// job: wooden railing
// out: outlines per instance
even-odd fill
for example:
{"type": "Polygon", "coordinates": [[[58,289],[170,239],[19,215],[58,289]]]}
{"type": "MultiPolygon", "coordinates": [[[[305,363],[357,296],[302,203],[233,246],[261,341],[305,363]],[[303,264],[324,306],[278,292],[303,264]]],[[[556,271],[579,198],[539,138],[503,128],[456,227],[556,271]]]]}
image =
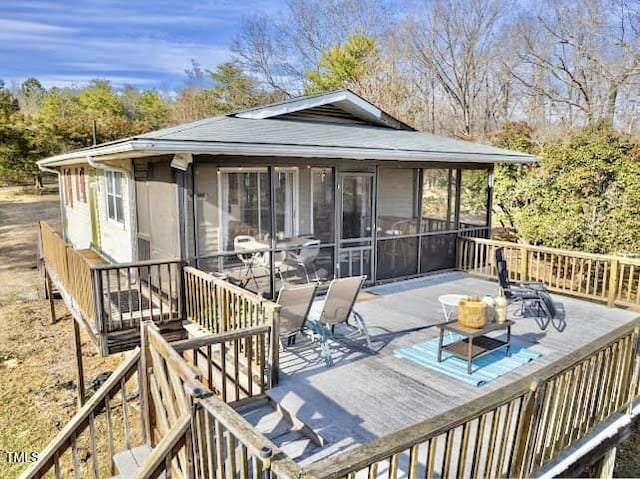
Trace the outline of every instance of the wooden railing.
{"type": "Polygon", "coordinates": [[[543,281],[551,291],[587,299],[605,302],[610,306],[636,307],[640,306],[640,260],[617,256],[594,254],[477,238],[458,238],[458,269],[482,276],[495,278],[497,274],[495,266],[495,250],[503,247],[509,268],[510,279],[516,281],[543,281]]]}
{"type": "Polygon", "coordinates": [[[92,289],[92,279],[91,266],[84,256],[65,243],[61,237],[46,223],[40,221],[40,250],[49,274],[55,275],[54,280],[66,290],[87,320],[95,317],[95,312],[92,289]]]}
{"type": "Polygon", "coordinates": [[[233,402],[261,395],[273,384],[273,376],[276,370],[278,351],[272,348],[272,329],[270,325],[262,325],[239,330],[174,342],[172,346],[189,364],[202,373],[202,381],[205,386],[216,394],[224,403],[233,402]]]}
{"type": "Polygon", "coordinates": [[[252,292],[235,285],[192,267],[184,267],[184,275],[186,306],[186,317],[206,330],[214,334],[267,324],[271,324],[277,320],[279,308],[276,304],[252,292]]]}
{"type": "MultiPolygon", "coordinates": [[[[280,308],[277,304],[254,293],[192,267],[184,267],[184,274],[186,313],[187,318],[205,330],[213,334],[217,334],[238,331],[249,330],[258,326],[269,326],[269,342],[268,348],[262,350],[262,355],[270,351],[269,357],[270,375],[269,373],[270,384],[277,384],[279,367],[279,316],[280,308]]],[[[245,362],[250,363],[256,360],[258,351],[251,348],[240,347],[245,362]],[[254,354],[253,359],[246,356],[250,353],[254,354]]],[[[231,336],[236,343],[241,339],[231,336]]]]}
{"type": "Polygon", "coordinates": [[[140,366],[140,350],[136,349],[110,376],[107,380],[39,455],[38,460],[22,473],[21,479],[39,478],[51,474],[55,477],[109,477],[115,474],[113,460],[114,452],[143,444],[147,441],[144,415],[140,414],[140,406],[139,381],[142,370],[140,366]],[[88,456],[81,457],[80,450],[88,452],[88,456]]]}
{"type": "Polygon", "coordinates": [[[103,355],[130,349],[139,344],[139,325],[142,320],[149,319],[164,328],[163,332],[180,336],[182,329],[181,321],[185,317],[182,263],[177,260],[157,260],[120,264],[97,263],[87,260],[85,253],[95,254],[89,250],[79,251],[66,244],[50,226],[40,222],[40,250],[47,274],[61,291],[69,309],[89,328],[89,332],[103,355]]]}
{"type": "Polygon", "coordinates": [[[182,263],[177,260],[151,260],[142,262],[98,265],[94,269],[95,291],[99,314],[97,319],[99,331],[105,333],[127,329],[138,329],[141,320],[149,319],[158,325],[183,319],[182,263]]]}
{"type": "Polygon", "coordinates": [[[582,438],[615,413],[624,411],[638,395],[638,378],[640,363],[638,339],[640,322],[622,327],[543,369],[537,373],[440,415],[340,455],[316,462],[305,470],[310,476],[327,479],[347,477],[406,477],[410,479],[421,477],[527,477],[582,438]]]}

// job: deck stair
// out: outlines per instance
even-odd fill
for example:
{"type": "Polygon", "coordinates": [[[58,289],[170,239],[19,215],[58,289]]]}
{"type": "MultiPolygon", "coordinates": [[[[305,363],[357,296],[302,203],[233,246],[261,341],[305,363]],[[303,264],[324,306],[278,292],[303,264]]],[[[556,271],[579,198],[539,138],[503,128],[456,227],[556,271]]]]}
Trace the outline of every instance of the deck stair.
{"type": "MultiPolygon", "coordinates": [[[[113,456],[113,463],[118,475],[112,477],[111,479],[122,479],[130,477],[137,471],[151,453],[152,449],[149,445],[145,444],[131,449],[127,449],[118,453],[113,456]]],[[[159,477],[165,477],[163,475],[159,477]]]]}
{"type": "Polygon", "coordinates": [[[300,461],[318,452],[325,444],[324,439],[307,425],[267,398],[251,402],[235,407],[237,412],[258,431],[270,440],[290,458],[296,461],[300,461]]]}

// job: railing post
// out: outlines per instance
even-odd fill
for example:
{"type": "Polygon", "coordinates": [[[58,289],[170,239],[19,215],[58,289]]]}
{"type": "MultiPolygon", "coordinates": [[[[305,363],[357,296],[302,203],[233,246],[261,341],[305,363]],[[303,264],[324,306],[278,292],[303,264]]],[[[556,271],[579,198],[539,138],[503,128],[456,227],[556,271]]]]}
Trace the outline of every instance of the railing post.
{"type": "Polygon", "coordinates": [[[271,460],[273,453],[272,449],[269,447],[263,447],[260,451],[260,457],[263,462],[263,466],[262,473],[260,479],[270,479],[272,475],[271,474],[271,460]]]}
{"type": "Polygon", "coordinates": [[[155,445],[153,440],[152,429],[152,424],[150,400],[149,368],[151,363],[149,354],[147,326],[149,320],[142,320],[140,323],[140,341],[141,347],[139,365],[139,373],[140,395],[142,406],[143,433],[145,441],[152,447],[155,445]]]}
{"type": "Polygon", "coordinates": [[[269,386],[272,387],[278,384],[279,378],[279,350],[280,348],[279,337],[280,309],[277,305],[270,308],[271,314],[271,361],[270,382],[269,386]]]}
{"type": "Polygon", "coordinates": [[[98,344],[101,354],[104,356],[108,355],[108,347],[107,334],[109,329],[105,323],[103,303],[103,287],[101,270],[97,269],[91,268],[92,274],[93,299],[94,303],[94,321],[96,329],[96,334],[99,339],[99,344],[98,344]]]}
{"type": "Polygon", "coordinates": [[[618,294],[619,258],[612,258],[611,263],[609,280],[608,289],[609,287],[607,304],[609,308],[614,307],[618,294]]]}
{"type": "Polygon", "coordinates": [[[507,477],[516,477],[520,478],[528,476],[533,456],[537,430],[536,427],[540,417],[545,390],[545,385],[534,381],[531,386],[531,391],[524,396],[520,414],[521,420],[517,427],[514,448],[507,477]]]}
{"type": "Polygon", "coordinates": [[[181,262],[177,263],[177,283],[179,291],[177,296],[178,300],[178,313],[181,320],[186,320],[186,291],[184,269],[184,264],[181,260],[181,262]]]}
{"type": "Polygon", "coordinates": [[[627,398],[628,402],[629,414],[633,406],[633,402],[640,393],[640,325],[634,329],[633,337],[631,365],[631,371],[629,383],[629,389],[627,398]]]}
{"type": "Polygon", "coordinates": [[[520,280],[521,282],[529,280],[529,251],[525,246],[520,246],[520,257],[521,261],[520,268],[520,280]]]}

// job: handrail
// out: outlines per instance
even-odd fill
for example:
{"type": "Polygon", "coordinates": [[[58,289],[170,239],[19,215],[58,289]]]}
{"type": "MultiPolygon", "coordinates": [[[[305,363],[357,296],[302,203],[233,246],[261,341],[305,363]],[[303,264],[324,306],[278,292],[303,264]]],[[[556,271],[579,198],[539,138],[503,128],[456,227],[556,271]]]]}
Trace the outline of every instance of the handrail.
{"type": "Polygon", "coordinates": [[[156,259],[139,261],[120,263],[104,263],[92,265],[92,269],[97,270],[102,270],[119,269],[152,266],[162,264],[171,264],[182,263],[182,260],[173,258],[167,259],[156,259]]]}
{"type": "Polygon", "coordinates": [[[185,436],[189,432],[191,425],[191,416],[188,414],[183,414],[177,421],[168,434],[164,436],[158,444],[152,449],[151,453],[146,459],[142,466],[137,469],[131,478],[134,479],[145,479],[153,477],[158,477],[158,470],[166,465],[166,459],[167,451],[171,451],[183,441],[185,436]]]}
{"type": "MultiPolygon", "coordinates": [[[[385,460],[429,439],[449,431],[502,406],[533,391],[536,387],[569,370],[620,339],[631,334],[638,335],[640,327],[640,317],[634,321],[616,329],[549,365],[531,375],[483,396],[467,404],[464,404],[446,412],[336,456],[328,458],[312,464],[306,471],[311,475],[329,479],[343,477],[352,472],[360,470],[374,463],[385,460]]],[[[631,390],[629,396],[635,393],[631,390]]]]}
{"type": "Polygon", "coordinates": [[[605,259],[609,260],[614,259],[624,260],[631,259],[623,256],[612,255],[608,254],[592,253],[543,246],[533,245],[525,243],[519,243],[483,238],[465,238],[463,239],[482,244],[500,246],[532,250],[535,251],[551,253],[595,259],[605,259]]]}
{"type": "Polygon", "coordinates": [[[39,478],[46,474],[57,461],[57,457],[62,456],[61,451],[67,448],[73,436],[77,436],[90,425],[89,421],[91,416],[104,406],[105,399],[116,389],[120,387],[129,374],[137,368],[141,353],[140,348],[136,348],[131,355],[111,374],[107,380],[99,389],[82,407],[39,455],[37,462],[31,464],[21,475],[21,479],[39,478]]]}
{"type": "Polygon", "coordinates": [[[171,345],[173,349],[178,352],[183,352],[188,350],[195,349],[210,345],[233,341],[263,333],[269,333],[272,328],[268,325],[261,325],[243,329],[230,331],[225,333],[213,334],[172,342],[171,345]]]}
{"type": "Polygon", "coordinates": [[[478,238],[458,237],[457,257],[458,269],[474,274],[486,277],[493,277],[497,275],[494,257],[496,248],[504,248],[509,265],[510,279],[518,281],[543,281],[551,291],[587,299],[606,302],[609,307],[619,306],[624,307],[640,308],[640,259],[614,255],[588,253],[517,243],[478,238]]]}

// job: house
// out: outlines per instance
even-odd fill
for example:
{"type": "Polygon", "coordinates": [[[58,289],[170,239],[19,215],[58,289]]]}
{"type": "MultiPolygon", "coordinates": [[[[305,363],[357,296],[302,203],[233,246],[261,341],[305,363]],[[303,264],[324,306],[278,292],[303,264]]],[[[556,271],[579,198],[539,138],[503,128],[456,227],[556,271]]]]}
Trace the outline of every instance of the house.
{"type": "Polygon", "coordinates": [[[640,260],[490,240],[493,165],[535,162],[531,156],[417,132],[347,90],[297,99],[170,128],[42,160],[40,166],[60,173],[65,239],[44,222],[40,224],[40,258],[54,320],[53,289],[59,292],[73,319],[79,410],[21,475],[25,479],[72,474],[76,477],[277,477],[283,479],[462,477],[576,477],[592,468],[602,477],[611,477],[617,446],[640,416],[640,298],[640,260]],[[447,296],[496,295],[496,250],[502,251],[510,266],[507,281],[544,281],[555,312],[547,323],[520,303],[511,305],[508,331],[491,329],[493,336],[466,343],[467,361],[439,357],[445,347],[462,346],[461,340],[443,345],[447,296]],[[306,314],[317,334],[286,349],[279,343],[284,306],[268,299],[284,284],[317,282],[350,275],[365,275],[371,287],[349,300],[372,342],[326,333],[306,314]],[[103,355],[128,351],[120,366],[86,402],[79,325],[83,327],[103,355]],[[490,344],[508,346],[507,355],[484,356],[490,344]],[[472,358],[488,360],[471,376],[472,358]]]}
{"type": "Polygon", "coordinates": [[[533,156],[416,131],[347,89],[330,93],[300,97],[252,109],[172,127],[40,160],[39,167],[59,171],[65,239],[79,249],[91,247],[112,263],[176,257],[205,271],[219,273],[247,288],[271,298],[283,283],[306,282],[353,275],[366,275],[370,284],[455,268],[457,235],[486,237],[491,226],[491,204],[494,164],[532,164],[533,156]]]}

